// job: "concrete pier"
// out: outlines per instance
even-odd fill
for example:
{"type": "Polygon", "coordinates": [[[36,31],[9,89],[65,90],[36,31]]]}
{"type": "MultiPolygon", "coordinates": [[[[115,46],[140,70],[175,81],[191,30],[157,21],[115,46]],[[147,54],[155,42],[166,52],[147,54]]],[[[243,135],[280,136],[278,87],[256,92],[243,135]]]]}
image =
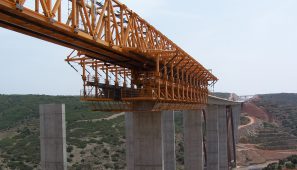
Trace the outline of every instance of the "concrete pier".
{"type": "Polygon", "coordinates": [[[40,134],[41,156],[41,164],[42,170],[67,170],[66,149],[66,139],[65,116],[65,104],[45,104],[39,106],[40,118],[40,134]]]}
{"type": "Polygon", "coordinates": [[[226,110],[226,106],[222,105],[221,104],[218,108],[218,115],[219,121],[218,125],[219,129],[219,170],[228,170],[228,154],[227,137],[227,123],[226,110]]]}
{"type": "Polygon", "coordinates": [[[174,116],[174,111],[168,110],[170,111],[162,111],[162,123],[161,121],[162,127],[162,134],[163,162],[164,166],[163,170],[175,170],[176,168],[176,164],[175,145],[175,135],[174,116]]]}
{"type": "Polygon", "coordinates": [[[126,126],[126,152],[127,170],[175,170],[176,165],[175,150],[175,142],[174,111],[153,112],[125,112],[126,126]]]}
{"type": "Polygon", "coordinates": [[[162,170],[163,166],[162,165],[162,146],[161,123],[161,112],[134,112],[132,113],[126,113],[126,125],[127,131],[126,129],[127,136],[126,134],[127,140],[127,161],[128,165],[127,170],[162,170]]]}
{"type": "Polygon", "coordinates": [[[201,118],[202,114],[202,110],[184,110],[183,113],[184,134],[184,156],[185,170],[203,170],[203,151],[202,147],[203,141],[202,126],[202,120],[201,118]]]}
{"type": "Polygon", "coordinates": [[[233,105],[232,108],[233,119],[234,125],[234,134],[235,142],[237,143],[239,142],[238,133],[238,128],[240,124],[240,119],[241,109],[241,105],[237,104],[239,105],[233,105]]]}
{"type": "Polygon", "coordinates": [[[209,105],[207,110],[206,119],[206,130],[207,152],[207,170],[219,170],[219,144],[218,123],[218,116],[219,106],[217,105],[209,105]]]}
{"type": "Polygon", "coordinates": [[[126,112],[125,115],[125,124],[126,142],[126,156],[127,170],[134,170],[134,142],[133,121],[133,113],[131,112],[126,112]]]}

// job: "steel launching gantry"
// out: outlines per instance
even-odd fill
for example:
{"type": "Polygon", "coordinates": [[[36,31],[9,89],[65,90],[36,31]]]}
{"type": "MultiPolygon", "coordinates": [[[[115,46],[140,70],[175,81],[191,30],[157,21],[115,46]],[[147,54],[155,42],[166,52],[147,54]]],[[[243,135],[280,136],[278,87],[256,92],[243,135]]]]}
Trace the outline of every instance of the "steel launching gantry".
{"type": "Polygon", "coordinates": [[[217,78],[192,57],[152,26],[123,4],[115,0],[37,0],[33,1],[25,0],[0,0],[0,26],[9,29],[54,43],[77,50],[67,57],[66,61],[72,65],[75,63],[80,64],[82,72],[83,88],[81,95],[82,100],[100,103],[106,103],[110,105],[109,110],[115,110],[110,103],[117,103],[122,106],[120,110],[128,110],[131,105],[136,102],[148,101],[156,103],[157,109],[185,109],[207,104],[208,86],[216,82],[217,78]]]}

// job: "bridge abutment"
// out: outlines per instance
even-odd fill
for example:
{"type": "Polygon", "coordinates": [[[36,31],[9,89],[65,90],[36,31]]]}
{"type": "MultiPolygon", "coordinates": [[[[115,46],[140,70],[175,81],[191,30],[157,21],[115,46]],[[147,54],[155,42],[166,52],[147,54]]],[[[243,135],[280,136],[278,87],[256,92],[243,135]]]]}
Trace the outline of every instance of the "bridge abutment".
{"type": "Polygon", "coordinates": [[[65,115],[65,104],[45,104],[39,106],[40,118],[40,134],[41,156],[41,166],[43,170],[67,170],[66,149],[66,138],[65,115]]]}
{"type": "Polygon", "coordinates": [[[202,147],[203,141],[202,126],[202,120],[201,118],[202,114],[202,110],[184,110],[183,113],[184,134],[184,156],[185,170],[203,170],[203,151],[202,147]]]}

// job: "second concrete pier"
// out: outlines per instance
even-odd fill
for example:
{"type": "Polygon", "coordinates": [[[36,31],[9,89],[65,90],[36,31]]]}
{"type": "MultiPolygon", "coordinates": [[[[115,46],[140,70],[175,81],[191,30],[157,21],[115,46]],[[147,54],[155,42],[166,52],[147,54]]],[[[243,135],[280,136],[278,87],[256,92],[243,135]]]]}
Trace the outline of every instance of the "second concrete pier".
{"type": "Polygon", "coordinates": [[[202,147],[203,141],[202,126],[202,117],[201,119],[202,114],[202,110],[184,110],[183,113],[184,134],[184,155],[185,170],[203,170],[203,152],[202,147]]]}

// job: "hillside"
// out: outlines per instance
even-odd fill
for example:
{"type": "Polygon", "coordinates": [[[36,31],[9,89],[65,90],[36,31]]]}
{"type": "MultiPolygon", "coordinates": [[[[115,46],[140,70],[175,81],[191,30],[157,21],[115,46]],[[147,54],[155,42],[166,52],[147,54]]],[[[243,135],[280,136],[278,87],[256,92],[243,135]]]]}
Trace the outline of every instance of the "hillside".
{"type": "MultiPolygon", "coordinates": [[[[35,95],[0,95],[0,170],[5,169],[20,169],[24,170],[39,169],[40,156],[39,131],[39,122],[38,105],[45,103],[66,103],[66,120],[68,164],[68,169],[100,169],[104,170],[125,169],[125,149],[124,118],[124,114],[97,112],[91,111],[87,103],[81,102],[78,96],[57,96],[35,95]]],[[[260,158],[255,162],[285,158],[292,153],[296,153],[297,139],[296,135],[297,123],[297,94],[270,94],[268,95],[259,95],[255,98],[247,103],[247,114],[257,119],[257,127],[247,138],[241,141],[247,144],[243,148],[239,148],[242,159],[248,159],[247,165],[254,161],[251,159],[260,158]],[[249,145],[252,145],[252,152],[246,152],[246,148],[251,151],[249,145]]],[[[176,112],[175,116],[176,130],[176,139],[177,169],[183,169],[183,148],[182,121],[182,116],[180,112],[176,112]]],[[[250,120],[242,117],[242,124],[248,124],[250,120]]],[[[230,93],[223,93],[217,95],[227,98],[230,93]]]]}
{"type": "Polygon", "coordinates": [[[283,128],[288,132],[296,136],[297,136],[297,94],[291,94],[284,93],[280,94],[273,94],[259,95],[259,99],[255,100],[254,103],[259,107],[263,107],[269,113],[272,118],[272,121],[275,122],[283,128]]]}
{"type": "MultiPolygon", "coordinates": [[[[25,170],[40,169],[40,164],[39,120],[38,105],[45,103],[65,103],[66,107],[66,133],[68,170],[74,170],[85,169],[87,170],[92,169],[109,170],[124,169],[126,165],[125,162],[125,135],[124,114],[120,113],[107,113],[91,111],[87,103],[80,102],[78,96],[56,96],[34,95],[0,95],[0,170],[5,169],[9,169],[13,170],[18,169],[25,170]]],[[[182,118],[181,113],[177,112],[175,117],[176,123],[176,130],[177,134],[176,139],[177,165],[177,169],[183,168],[183,138],[181,133],[182,125],[182,118]]]]}
{"type": "Polygon", "coordinates": [[[67,148],[69,169],[91,169],[95,168],[100,169],[122,169],[125,167],[124,148],[124,116],[120,115],[114,119],[104,120],[99,119],[109,117],[111,113],[94,112],[89,109],[88,104],[79,101],[79,97],[73,96],[47,96],[43,95],[39,96],[35,95],[0,95],[0,162],[1,168],[12,169],[30,170],[34,168],[39,170],[40,154],[39,131],[39,120],[38,105],[44,103],[65,103],[66,107],[66,114],[67,148]],[[92,122],[91,120],[97,120],[92,122]]]}
{"type": "Polygon", "coordinates": [[[269,161],[279,159],[283,159],[292,154],[296,154],[297,144],[297,123],[297,94],[281,93],[283,94],[268,94],[258,95],[252,99],[244,103],[243,111],[246,116],[253,119],[257,123],[241,129],[240,128],[241,136],[238,152],[239,158],[242,165],[246,165],[256,163],[264,163],[265,161],[269,161]]]}

